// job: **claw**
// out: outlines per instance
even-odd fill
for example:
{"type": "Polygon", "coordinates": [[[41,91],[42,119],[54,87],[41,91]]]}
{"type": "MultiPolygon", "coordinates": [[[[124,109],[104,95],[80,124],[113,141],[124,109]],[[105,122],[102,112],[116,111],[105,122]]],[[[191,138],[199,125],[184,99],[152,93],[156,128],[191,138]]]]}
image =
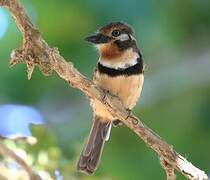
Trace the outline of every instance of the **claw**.
{"type": "Polygon", "coordinates": [[[128,113],[128,116],[131,116],[132,112],[132,110],[130,109],[126,109],[128,113]]]}
{"type": "Polygon", "coordinates": [[[116,120],[114,121],[113,122],[113,126],[115,127],[123,125],[123,124],[120,120],[116,120]]]}
{"type": "Polygon", "coordinates": [[[109,91],[104,89],[104,95],[102,99],[102,101],[105,101],[107,94],[108,92],[109,94],[109,91]]]}

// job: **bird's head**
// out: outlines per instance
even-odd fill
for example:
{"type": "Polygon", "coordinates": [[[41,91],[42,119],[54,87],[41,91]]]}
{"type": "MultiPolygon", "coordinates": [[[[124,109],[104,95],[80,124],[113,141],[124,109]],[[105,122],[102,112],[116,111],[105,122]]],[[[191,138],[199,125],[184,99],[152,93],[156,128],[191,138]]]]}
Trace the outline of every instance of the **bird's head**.
{"type": "Polygon", "coordinates": [[[124,23],[120,22],[116,22],[108,24],[102,27],[94,34],[90,36],[86,37],[86,39],[85,40],[95,45],[99,51],[100,56],[100,60],[106,62],[115,61],[113,62],[129,61],[129,60],[138,58],[139,55],[139,51],[137,47],[136,40],[135,38],[133,29],[128,25],[124,23]]]}

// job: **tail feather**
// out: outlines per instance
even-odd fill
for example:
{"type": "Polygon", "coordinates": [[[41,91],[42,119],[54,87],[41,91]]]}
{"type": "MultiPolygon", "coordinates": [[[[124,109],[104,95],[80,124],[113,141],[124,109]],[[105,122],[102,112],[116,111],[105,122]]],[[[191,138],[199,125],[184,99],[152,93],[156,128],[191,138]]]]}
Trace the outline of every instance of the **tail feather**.
{"type": "Polygon", "coordinates": [[[99,163],[101,155],[104,145],[105,142],[109,133],[110,133],[111,123],[107,122],[108,123],[102,123],[104,122],[100,121],[100,117],[96,116],[95,115],[94,119],[90,134],[85,148],[83,150],[80,156],[80,158],[77,165],[77,169],[85,172],[88,174],[92,174],[96,169],[99,163]]]}

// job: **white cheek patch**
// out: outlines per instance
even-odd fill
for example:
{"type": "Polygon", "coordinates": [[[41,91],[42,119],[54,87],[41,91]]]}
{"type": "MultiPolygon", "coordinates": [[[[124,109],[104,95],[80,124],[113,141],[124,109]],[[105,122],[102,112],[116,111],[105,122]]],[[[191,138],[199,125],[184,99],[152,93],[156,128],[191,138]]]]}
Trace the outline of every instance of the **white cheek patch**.
{"type": "Polygon", "coordinates": [[[131,39],[136,41],[137,40],[133,37],[135,36],[130,35],[131,39]]]}
{"type": "Polygon", "coordinates": [[[118,37],[116,38],[121,41],[126,41],[130,39],[128,35],[129,34],[122,33],[124,34],[122,34],[118,37]]]}

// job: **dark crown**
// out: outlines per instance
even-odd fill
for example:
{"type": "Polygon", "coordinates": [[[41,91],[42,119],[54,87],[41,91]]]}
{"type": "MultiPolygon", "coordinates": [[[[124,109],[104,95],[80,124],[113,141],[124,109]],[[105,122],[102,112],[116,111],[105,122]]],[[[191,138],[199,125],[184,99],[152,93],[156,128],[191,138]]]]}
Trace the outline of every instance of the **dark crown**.
{"type": "Polygon", "coordinates": [[[104,32],[105,33],[115,29],[118,29],[132,35],[134,35],[134,31],[128,24],[120,22],[114,22],[110,23],[104,26],[99,29],[100,32],[104,32]]]}

